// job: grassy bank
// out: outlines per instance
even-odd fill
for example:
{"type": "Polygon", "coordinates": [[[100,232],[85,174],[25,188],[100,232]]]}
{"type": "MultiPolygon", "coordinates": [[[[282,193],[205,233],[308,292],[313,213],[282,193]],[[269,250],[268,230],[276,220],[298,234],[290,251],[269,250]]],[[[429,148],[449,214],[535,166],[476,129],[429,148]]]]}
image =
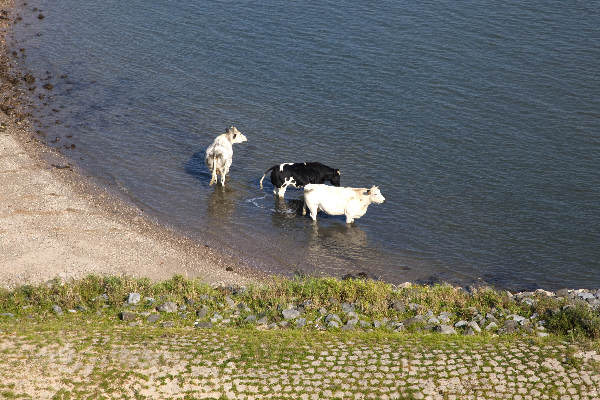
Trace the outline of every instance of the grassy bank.
{"type": "Polygon", "coordinates": [[[111,277],[89,276],[84,279],[65,283],[55,280],[36,286],[25,285],[13,290],[0,290],[0,317],[5,325],[15,319],[33,321],[61,320],[66,318],[91,319],[108,323],[136,325],[161,325],[167,327],[237,328],[318,330],[440,332],[461,335],[473,335],[508,334],[522,336],[545,336],[549,334],[572,340],[597,340],[600,336],[600,312],[574,292],[561,296],[543,291],[514,294],[489,288],[474,289],[469,291],[447,285],[397,287],[383,282],[357,279],[339,280],[331,278],[274,279],[268,284],[244,287],[212,287],[199,281],[176,276],[166,281],[154,283],[149,280],[124,277],[111,277]]]}

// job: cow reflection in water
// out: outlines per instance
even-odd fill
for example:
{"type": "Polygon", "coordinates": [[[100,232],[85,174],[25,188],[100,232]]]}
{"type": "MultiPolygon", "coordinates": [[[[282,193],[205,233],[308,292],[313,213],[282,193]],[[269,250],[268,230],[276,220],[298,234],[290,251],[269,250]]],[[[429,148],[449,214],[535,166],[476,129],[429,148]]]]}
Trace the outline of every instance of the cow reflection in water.
{"type": "Polygon", "coordinates": [[[236,203],[243,195],[231,185],[228,186],[218,186],[208,195],[207,204],[207,212],[210,219],[217,221],[231,221],[236,207],[236,203]]]}
{"type": "Polygon", "coordinates": [[[361,229],[355,226],[349,226],[336,221],[329,226],[325,226],[316,224],[312,224],[310,230],[310,244],[309,248],[311,252],[322,253],[324,250],[328,252],[334,252],[338,255],[353,256],[360,254],[368,244],[368,240],[367,233],[361,229]]]}

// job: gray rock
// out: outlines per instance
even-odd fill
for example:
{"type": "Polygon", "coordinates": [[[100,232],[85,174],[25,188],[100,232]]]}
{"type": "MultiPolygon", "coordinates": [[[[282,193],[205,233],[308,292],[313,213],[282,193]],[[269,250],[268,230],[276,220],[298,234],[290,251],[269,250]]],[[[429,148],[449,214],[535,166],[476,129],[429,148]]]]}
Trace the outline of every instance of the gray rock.
{"type": "Polygon", "coordinates": [[[440,321],[437,317],[434,316],[430,317],[427,321],[428,323],[435,324],[439,324],[440,322],[440,321]]]}
{"type": "Polygon", "coordinates": [[[272,323],[268,325],[268,328],[271,329],[275,329],[279,328],[279,325],[276,323],[272,323]]]}
{"type": "Polygon", "coordinates": [[[328,314],[325,318],[325,322],[328,323],[332,321],[337,321],[339,326],[341,324],[341,320],[339,316],[336,314],[328,314]]]}
{"type": "Polygon", "coordinates": [[[304,318],[298,318],[296,321],[296,327],[301,328],[305,326],[306,324],[306,319],[304,318]]]}
{"type": "Polygon", "coordinates": [[[548,333],[547,332],[539,331],[537,333],[538,338],[539,337],[547,337],[548,335],[548,333]]]}
{"type": "Polygon", "coordinates": [[[404,324],[401,322],[397,322],[395,325],[395,329],[393,330],[397,331],[401,331],[405,329],[404,324]]]}
{"type": "Polygon", "coordinates": [[[268,322],[268,318],[265,316],[261,317],[261,318],[257,320],[257,324],[264,325],[266,325],[268,322]]]}
{"type": "Polygon", "coordinates": [[[137,314],[132,312],[124,311],[119,314],[120,319],[124,321],[133,321],[137,318],[137,314]]]}
{"type": "Polygon", "coordinates": [[[301,312],[295,309],[287,309],[282,311],[282,316],[283,314],[284,319],[288,320],[291,319],[295,319],[299,317],[301,312]]]}
{"type": "Polygon", "coordinates": [[[523,298],[522,302],[532,307],[535,305],[535,300],[527,297],[528,298],[523,298]]]}
{"type": "Polygon", "coordinates": [[[372,324],[366,321],[362,320],[361,321],[360,319],[359,324],[362,328],[368,328],[372,327],[372,324]]]}
{"type": "Polygon", "coordinates": [[[204,318],[208,314],[209,310],[206,306],[203,306],[202,308],[196,311],[196,316],[199,318],[204,318]]]}
{"type": "Polygon", "coordinates": [[[217,321],[223,320],[223,316],[219,315],[221,314],[215,313],[211,319],[211,322],[214,323],[219,322],[217,321]]]}
{"type": "Polygon", "coordinates": [[[289,322],[284,320],[285,321],[280,321],[279,324],[280,327],[284,328],[289,326],[289,322]]]}
{"type": "Polygon", "coordinates": [[[53,312],[57,315],[62,315],[63,313],[62,308],[56,304],[52,306],[53,312]]]}
{"type": "Polygon", "coordinates": [[[359,321],[357,320],[359,319],[352,319],[347,321],[347,325],[349,325],[353,326],[357,325],[359,321]]]}
{"type": "Polygon", "coordinates": [[[519,324],[517,321],[508,319],[504,321],[503,328],[503,333],[513,333],[519,329],[519,324]]]}
{"type": "Polygon", "coordinates": [[[166,322],[162,322],[161,325],[162,327],[167,328],[174,327],[175,325],[173,321],[164,321],[166,322]]]}
{"type": "Polygon", "coordinates": [[[151,314],[147,317],[147,322],[149,323],[153,323],[157,322],[160,318],[160,315],[155,313],[151,314]]]}
{"type": "Polygon", "coordinates": [[[331,320],[327,322],[327,326],[330,328],[339,328],[340,324],[338,321],[339,320],[331,320]]]}
{"type": "Polygon", "coordinates": [[[559,297],[569,297],[569,289],[564,288],[556,291],[556,296],[559,297]]]}
{"type": "Polygon", "coordinates": [[[469,327],[476,332],[481,332],[481,329],[479,325],[474,321],[472,321],[468,323],[468,327],[469,327]]]}
{"type": "Polygon", "coordinates": [[[392,302],[391,308],[396,311],[400,313],[404,313],[406,311],[406,307],[404,303],[403,302],[399,300],[396,300],[392,302]]]}
{"type": "Polygon", "coordinates": [[[248,323],[252,323],[256,321],[257,319],[255,315],[248,315],[244,320],[244,322],[248,323]]]}
{"type": "Polygon", "coordinates": [[[464,320],[461,320],[457,322],[453,325],[457,328],[462,327],[468,325],[468,322],[464,320]]]}
{"type": "Polygon", "coordinates": [[[498,326],[496,322],[492,321],[484,328],[489,331],[497,328],[498,326]]]}
{"type": "Polygon", "coordinates": [[[410,303],[409,302],[408,307],[411,311],[417,311],[425,307],[419,304],[414,303],[410,303]]]}
{"type": "Polygon", "coordinates": [[[509,315],[508,318],[513,320],[517,322],[522,324],[526,319],[526,318],[516,314],[511,314],[513,315],[509,315]]]}
{"type": "Polygon", "coordinates": [[[595,299],[595,298],[594,294],[587,292],[582,292],[578,294],[578,297],[582,299],[587,301],[595,299]]]}
{"type": "Polygon", "coordinates": [[[347,318],[350,319],[356,319],[358,318],[358,314],[356,312],[352,311],[347,313],[347,318]]]}
{"type": "Polygon", "coordinates": [[[591,300],[588,300],[590,307],[595,308],[600,308],[600,300],[595,298],[591,300]]]}
{"type": "Polygon", "coordinates": [[[455,329],[451,326],[443,324],[441,325],[440,325],[435,329],[438,331],[442,334],[456,334],[456,333],[455,329]]]}
{"type": "Polygon", "coordinates": [[[135,305],[139,303],[141,299],[141,297],[139,293],[133,292],[129,294],[127,302],[127,303],[131,305],[135,305]]]}
{"type": "Polygon", "coordinates": [[[156,308],[160,312],[172,313],[177,311],[177,304],[173,302],[166,302],[156,308]]]}
{"type": "Polygon", "coordinates": [[[419,315],[416,316],[411,318],[409,318],[403,321],[403,325],[407,327],[411,326],[415,324],[423,323],[425,322],[425,318],[423,316],[419,315]]]}
{"type": "Polygon", "coordinates": [[[493,322],[498,323],[498,321],[496,317],[492,314],[491,313],[487,313],[486,316],[486,320],[490,322],[493,322]]]}
{"type": "Polygon", "coordinates": [[[355,310],[355,306],[354,305],[350,303],[345,302],[341,304],[342,311],[345,313],[353,312],[355,310]]]}
{"type": "Polygon", "coordinates": [[[471,336],[475,335],[475,331],[470,327],[469,327],[465,330],[464,335],[471,336]]]}
{"type": "Polygon", "coordinates": [[[373,323],[374,328],[379,328],[383,326],[384,324],[383,325],[382,321],[378,320],[374,320],[373,323]]]}
{"type": "Polygon", "coordinates": [[[198,322],[196,325],[197,328],[202,329],[208,329],[212,328],[213,324],[209,321],[201,321],[203,322],[198,322]]]}
{"type": "Polygon", "coordinates": [[[323,316],[327,315],[328,311],[324,308],[322,307],[319,309],[319,313],[323,316]]]}
{"type": "Polygon", "coordinates": [[[599,289],[595,291],[595,297],[598,299],[600,299],[600,289],[599,289]]]}
{"type": "Polygon", "coordinates": [[[344,331],[347,331],[355,329],[355,325],[343,325],[341,329],[344,331]]]}
{"type": "Polygon", "coordinates": [[[228,296],[226,296],[225,299],[225,303],[226,303],[228,307],[233,308],[235,307],[235,302],[228,296]]]}
{"type": "Polygon", "coordinates": [[[444,312],[440,313],[438,317],[437,317],[439,321],[445,324],[446,324],[450,323],[452,314],[448,312],[444,312]]]}

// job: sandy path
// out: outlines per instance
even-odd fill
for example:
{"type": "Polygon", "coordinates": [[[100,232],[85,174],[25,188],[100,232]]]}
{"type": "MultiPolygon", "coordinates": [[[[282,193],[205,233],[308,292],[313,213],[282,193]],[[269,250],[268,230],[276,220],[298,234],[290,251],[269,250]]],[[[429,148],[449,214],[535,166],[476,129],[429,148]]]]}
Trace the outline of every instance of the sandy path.
{"type": "Polygon", "coordinates": [[[146,218],[141,211],[85,180],[70,168],[60,169],[55,166],[67,166],[68,160],[35,139],[25,113],[23,90],[19,83],[23,78],[22,73],[12,68],[4,38],[18,14],[11,7],[11,0],[0,0],[0,105],[0,286],[11,287],[19,284],[43,282],[58,276],[63,279],[76,278],[91,274],[122,274],[162,279],[178,274],[190,277],[200,277],[209,283],[246,284],[252,279],[253,273],[246,269],[242,272],[237,261],[224,256],[202,245],[186,239],[146,218]]]}

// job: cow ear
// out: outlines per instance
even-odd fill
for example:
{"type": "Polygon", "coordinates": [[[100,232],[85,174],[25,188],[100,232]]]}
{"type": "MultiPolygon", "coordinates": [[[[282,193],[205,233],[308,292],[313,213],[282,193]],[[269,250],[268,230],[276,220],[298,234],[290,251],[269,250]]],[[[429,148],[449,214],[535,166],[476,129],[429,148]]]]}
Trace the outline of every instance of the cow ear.
{"type": "Polygon", "coordinates": [[[341,173],[339,169],[335,172],[337,172],[337,174],[341,176],[341,173]]]}

